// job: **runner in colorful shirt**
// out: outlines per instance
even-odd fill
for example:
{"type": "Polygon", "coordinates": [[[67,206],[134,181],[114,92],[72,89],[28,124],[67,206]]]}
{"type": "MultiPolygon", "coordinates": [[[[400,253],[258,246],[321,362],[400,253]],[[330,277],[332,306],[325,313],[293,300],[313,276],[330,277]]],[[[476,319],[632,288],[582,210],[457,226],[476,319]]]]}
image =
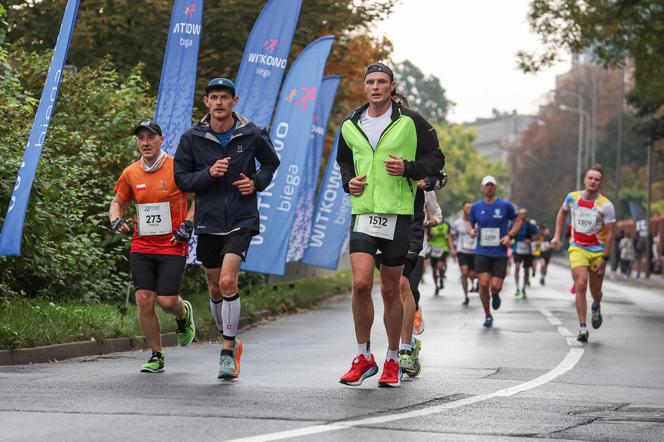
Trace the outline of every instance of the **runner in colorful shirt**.
{"type": "Polygon", "coordinates": [[[469,306],[469,285],[476,276],[475,269],[475,251],[477,244],[477,238],[472,236],[468,232],[467,226],[469,219],[470,210],[472,206],[472,202],[466,201],[462,204],[463,217],[453,222],[451,231],[454,238],[456,238],[456,256],[461,273],[461,281],[465,298],[462,305],[469,306]]]}
{"type": "Polygon", "coordinates": [[[193,230],[193,207],[187,212],[187,195],[179,190],[173,179],[173,159],[160,149],[164,139],[160,126],[153,121],[147,120],[140,123],[134,130],[138,150],[142,157],[123,171],[115,186],[115,196],[110,205],[109,213],[112,229],[117,233],[129,233],[131,229],[123,217],[130,202],[135,200],[137,213],[130,252],[130,272],[136,291],[135,295],[140,324],[152,353],[150,360],[142,366],[141,372],[164,372],[165,361],[160,338],[160,325],[155,309],[156,303],[166,312],[175,315],[178,328],[176,333],[179,344],[183,346],[190,344],[195,335],[192,305],[179,296],[181,282],[184,271],[189,240],[193,230]]]}
{"type": "Polygon", "coordinates": [[[481,183],[481,188],[484,198],[472,205],[469,215],[468,232],[474,237],[478,238],[475,254],[475,269],[478,274],[480,285],[480,296],[485,314],[484,327],[493,327],[493,318],[490,307],[497,311],[501,304],[500,293],[506,273],[507,263],[507,252],[513,238],[521,227],[523,220],[516,217],[516,212],[512,203],[497,197],[496,192],[496,179],[492,176],[485,176],[481,183]],[[508,230],[509,221],[514,221],[512,228],[508,230]]]}
{"type": "Polygon", "coordinates": [[[561,247],[561,237],[568,214],[571,214],[571,225],[572,229],[569,250],[569,258],[576,289],[576,308],[580,325],[577,341],[587,342],[589,335],[586,324],[587,308],[586,290],[589,286],[593,300],[592,309],[592,326],[596,329],[602,325],[601,305],[603,281],[607,262],[610,258],[610,253],[613,242],[616,218],[613,204],[599,192],[603,179],[603,172],[601,166],[597,164],[586,172],[584,179],[584,190],[568,193],[557,215],[555,232],[550,244],[555,250],[561,247]]]}

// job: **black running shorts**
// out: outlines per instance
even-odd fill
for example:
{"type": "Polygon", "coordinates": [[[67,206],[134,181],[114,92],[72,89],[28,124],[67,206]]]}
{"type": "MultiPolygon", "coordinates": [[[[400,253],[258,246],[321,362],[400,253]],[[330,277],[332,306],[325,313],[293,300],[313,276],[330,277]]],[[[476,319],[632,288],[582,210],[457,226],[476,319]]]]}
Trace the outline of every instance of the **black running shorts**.
{"type": "Polygon", "coordinates": [[[248,229],[242,229],[225,235],[199,234],[196,251],[197,258],[205,268],[212,269],[221,267],[224,255],[229,253],[237,255],[241,257],[243,261],[245,260],[252,236],[248,229]]]}
{"type": "Polygon", "coordinates": [[[178,296],[186,262],[186,257],[177,255],[165,254],[151,254],[132,252],[130,255],[130,269],[131,275],[134,285],[137,290],[146,290],[154,292],[160,296],[178,296]]]}
{"type": "Polygon", "coordinates": [[[547,250],[549,251],[545,251],[541,252],[541,256],[542,258],[545,262],[547,264],[549,263],[551,258],[552,252],[551,250],[547,250]]]}
{"type": "Polygon", "coordinates": [[[357,215],[353,215],[351,222],[350,243],[349,245],[350,253],[366,253],[370,254],[376,258],[378,249],[381,251],[381,264],[385,266],[399,266],[404,265],[409,248],[409,234],[411,219],[411,215],[398,215],[393,239],[389,240],[381,238],[374,237],[367,234],[353,231],[357,215]]]}
{"type": "MultiPolygon", "coordinates": [[[[405,259],[402,274],[406,278],[410,279],[413,270],[417,263],[418,255],[413,253],[409,251],[405,259]]],[[[375,265],[376,269],[380,270],[380,267],[382,263],[382,253],[377,253],[374,257],[375,261],[375,265]]]]}
{"type": "Polygon", "coordinates": [[[507,257],[495,257],[475,254],[475,270],[477,274],[486,273],[490,273],[492,277],[496,277],[502,279],[504,279],[506,275],[507,265],[507,257]]]}
{"type": "Polygon", "coordinates": [[[533,255],[529,254],[514,254],[514,262],[517,263],[523,262],[523,267],[526,268],[530,268],[532,267],[533,259],[533,255]]]}
{"type": "Polygon", "coordinates": [[[457,252],[457,256],[458,264],[460,267],[464,266],[468,267],[470,271],[474,271],[475,269],[475,254],[461,252],[457,252]]]}

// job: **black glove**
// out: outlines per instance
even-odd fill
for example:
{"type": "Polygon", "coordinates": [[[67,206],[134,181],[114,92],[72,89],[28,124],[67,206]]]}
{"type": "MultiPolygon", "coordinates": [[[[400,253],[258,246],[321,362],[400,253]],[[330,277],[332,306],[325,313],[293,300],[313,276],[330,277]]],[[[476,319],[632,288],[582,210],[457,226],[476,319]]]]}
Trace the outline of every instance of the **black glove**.
{"type": "Polygon", "coordinates": [[[113,231],[118,232],[122,226],[127,224],[125,220],[124,219],[120,217],[116,217],[111,223],[111,227],[113,231]]]}
{"type": "Polygon", "coordinates": [[[429,176],[424,179],[425,183],[424,191],[429,191],[438,190],[446,186],[448,182],[448,176],[442,168],[439,173],[429,176]]]}
{"type": "Polygon", "coordinates": [[[193,231],[193,225],[192,221],[188,220],[184,220],[175,232],[174,235],[174,239],[179,242],[188,243],[192,235],[193,231]]]}

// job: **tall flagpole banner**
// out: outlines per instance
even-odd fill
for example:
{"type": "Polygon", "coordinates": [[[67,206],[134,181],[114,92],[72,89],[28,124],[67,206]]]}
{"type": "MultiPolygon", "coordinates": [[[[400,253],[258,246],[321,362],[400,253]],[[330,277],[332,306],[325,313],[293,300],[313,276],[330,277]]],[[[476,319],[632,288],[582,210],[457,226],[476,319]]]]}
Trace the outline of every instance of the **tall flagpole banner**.
{"type": "Polygon", "coordinates": [[[196,83],[196,74],[198,54],[202,28],[203,0],[174,0],[166,49],[165,51],[154,119],[162,128],[165,140],[161,148],[170,155],[174,155],[183,132],[191,127],[194,95],[196,83]]]}
{"type": "Polygon", "coordinates": [[[272,116],[282,80],[284,75],[294,33],[298,19],[302,0],[269,0],[256,20],[246,45],[235,84],[237,95],[240,99],[234,110],[246,116],[258,126],[267,127],[272,116]]]}
{"type": "Polygon", "coordinates": [[[350,228],[351,212],[351,207],[349,198],[345,193],[342,186],[342,179],[339,166],[336,160],[339,133],[337,133],[327,164],[325,173],[317,200],[316,208],[314,212],[312,230],[308,245],[302,259],[303,263],[333,270],[337,269],[339,259],[350,228]]]}
{"type": "Polygon", "coordinates": [[[334,39],[333,35],[317,39],[307,46],[294,62],[285,80],[272,126],[271,138],[281,163],[271,183],[258,197],[258,205],[260,220],[260,233],[252,239],[247,259],[242,268],[250,271],[280,275],[284,275],[289,238],[302,181],[305,171],[306,151],[309,145],[311,128],[317,94],[320,87],[325,66],[334,39]]]}
{"type": "Polygon", "coordinates": [[[292,229],[287,256],[287,262],[294,262],[300,260],[309,241],[312,217],[314,209],[315,197],[325,140],[325,135],[330,115],[340,80],[340,76],[329,76],[323,78],[316,102],[311,130],[310,144],[307,149],[307,155],[300,194],[297,203],[296,213],[292,229]]]}
{"type": "Polygon", "coordinates": [[[80,0],[68,0],[44,86],[22,162],[18,174],[0,235],[0,255],[9,256],[19,256],[24,222],[33,182],[52,114],[56,104],[64,66],[76,20],[80,0]]]}

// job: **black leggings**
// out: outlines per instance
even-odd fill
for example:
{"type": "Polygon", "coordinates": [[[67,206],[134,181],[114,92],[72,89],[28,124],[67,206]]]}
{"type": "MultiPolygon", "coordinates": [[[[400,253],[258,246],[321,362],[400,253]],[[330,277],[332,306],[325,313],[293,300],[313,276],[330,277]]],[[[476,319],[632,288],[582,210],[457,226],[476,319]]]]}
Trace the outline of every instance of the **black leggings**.
{"type": "Polygon", "coordinates": [[[420,293],[418,287],[422,278],[424,257],[418,256],[417,261],[412,271],[409,279],[410,283],[411,290],[415,299],[416,306],[416,310],[419,310],[419,305],[420,293]]]}

